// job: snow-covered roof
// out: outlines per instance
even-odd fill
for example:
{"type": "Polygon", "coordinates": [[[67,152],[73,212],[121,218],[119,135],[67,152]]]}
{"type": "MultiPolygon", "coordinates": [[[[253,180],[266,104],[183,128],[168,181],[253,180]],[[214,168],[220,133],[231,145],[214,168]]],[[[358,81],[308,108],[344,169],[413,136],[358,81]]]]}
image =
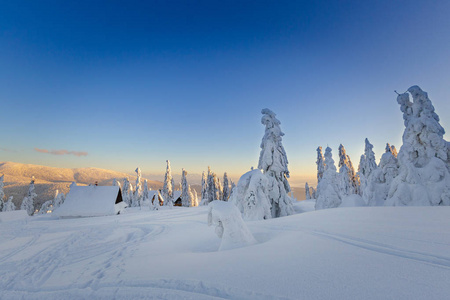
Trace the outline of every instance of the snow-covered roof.
{"type": "Polygon", "coordinates": [[[117,186],[73,186],[68,193],[64,202],[61,206],[53,211],[53,214],[59,217],[89,217],[111,215],[116,214],[115,205],[117,201],[122,199],[119,196],[120,188],[117,186]]]}
{"type": "Polygon", "coordinates": [[[173,199],[176,200],[181,197],[182,191],[178,190],[174,191],[173,192],[173,199]]]}

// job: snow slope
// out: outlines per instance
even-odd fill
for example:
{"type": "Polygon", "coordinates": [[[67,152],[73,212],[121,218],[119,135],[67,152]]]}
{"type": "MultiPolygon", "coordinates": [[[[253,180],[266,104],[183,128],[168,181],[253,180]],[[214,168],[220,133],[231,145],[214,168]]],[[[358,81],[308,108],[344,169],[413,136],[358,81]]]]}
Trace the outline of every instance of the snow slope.
{"type": "MultiPolygon", "coordinates": [[[[91,218],[67,219],[54,219],[47,215],[29,217],[24,220],[0,222],[0,299],[258,299],[446,299],[450,293],[450,217],[450,207],[363,207],[330,209],[302,213],[286,217],[245,223],[258,243],[250,246],[226,251],[218,251],[221,242],[212,228],[207,226],[207,207],[178,207],[171,209],[163,208],[157,211],[141,210],[134,208],[121,215],[91,218]]],[[[306,211],[308,206],[301,202],[296,205],[296,211],[306,211]]]]}

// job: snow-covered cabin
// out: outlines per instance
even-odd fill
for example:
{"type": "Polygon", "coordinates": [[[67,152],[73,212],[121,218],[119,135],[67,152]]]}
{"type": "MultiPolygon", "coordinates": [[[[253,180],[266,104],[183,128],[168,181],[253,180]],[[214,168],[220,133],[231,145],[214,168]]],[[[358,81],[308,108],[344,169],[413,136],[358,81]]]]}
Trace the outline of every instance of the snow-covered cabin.
{"type": "Polygon", "coordinates": [[[157,190],[150,190],[149,193],[149,198],[152,204],[153,204],[156,197],[158,198],[160,205],[161,207],[164,203],[164,200],[161,195],[159,191],[157,190]]]}
{"type": "Polygon", "coordinates": [[[123,203],[120,188],[117,186],[97,186],[73,186],[68,193],[64,202],[61,206],[53,211],[53,214],[61,218],[80,217],[89,217],[113,215],[118,214],[124,206],[123,203]]]}
{"type": "Polygon", "coordinates": [[[182,201],[181,197],[182,191],[178,190],[174,191],[173,192],[173,205],[176,206],[182,206],[182,201]]]}

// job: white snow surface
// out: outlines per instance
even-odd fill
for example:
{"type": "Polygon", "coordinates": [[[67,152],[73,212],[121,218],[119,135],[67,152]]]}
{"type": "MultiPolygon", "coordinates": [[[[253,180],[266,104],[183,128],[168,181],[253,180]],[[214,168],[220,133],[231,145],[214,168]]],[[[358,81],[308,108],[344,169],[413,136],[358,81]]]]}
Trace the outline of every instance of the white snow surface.
{"type": "MultiPolygon", "coordinates": [[[[170,209],[163,207],[155,212],[131,207],[125,214],[91,218],[57,219],[49,215],[32,216],[25,220],[0,223],[0,292],[3,299],[259,299],[447,299],[450,292],[450,285],[446,282],[450,275],[450,207],[362,207],[330,209],[302,213],[280,218],[246,222],[248,228],[257,241],[254,245],[226,251],[218,251],[221,241],[207,223],[208,207],[179,207],[170,209]]],[[[295,207],[306,203],[299,201],[295,207]]]]}
{"type": "Polygon", "coordinates": [[[60,217],[89,217],[113,215],[117,213],[115,205],[115,202],[119,192],[119,186],[93,186],[73,186],[69,192],[63,204],[58,208],[53,211],[53,215],[60,217]]]}

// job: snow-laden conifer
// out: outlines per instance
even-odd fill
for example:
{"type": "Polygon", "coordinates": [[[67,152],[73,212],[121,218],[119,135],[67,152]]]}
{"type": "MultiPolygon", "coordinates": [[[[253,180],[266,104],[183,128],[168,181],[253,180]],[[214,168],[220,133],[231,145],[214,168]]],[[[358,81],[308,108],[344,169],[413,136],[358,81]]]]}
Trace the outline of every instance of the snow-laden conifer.
{"type": "Polygon", "coordinates": [[[291,200],[287,193],[291,191],[288,180],[289,176],[288,163],[286,152],[282,144],[282,137],[285,134],[281,131],[280,122],[276,117],[275,113],[268,109],[263,109],[261,112],[263,115],[261,122],[265,127],[265,133],[260,144],[261,149],[258,166],[268,178],[268,188],[272,217],[280,217],[290,215],[294,213],[294,211],[291,200]]]}
{"type": "Polygon", "coordinates": [[[358,169],[358,174],[360,181],[360,188],[359,190],[361,195],[363,195],[368,183],[368,179],[370,175],[377,167],[375,156],[373,149],[373,145],[371,144],[367,138],[365,140],[365,148],[364,153],[361,157],[358,169]]]}
{"type": "Polygon", "coordinates": [[[149,191],[148,182],[146,178],[144,181],[144,185],[142,195],[142,200],[144,201],[148,201],[149,199],[149,191]]]}
{"type": "Polygon", "coordinates": [[[35,180],[34,175],[31,180],[27,194],[24,198],[21,205],[20,209],[22,210],[26,210],[29,216],[33,215],[34,213],[34,207],[35,203],[34,202],[37,196],[37,194],[35,192],[35,187],[34,182],[35,184],[35,180]]]}
{"type": "Polygon", "coordinates": [[[392,155],[397,158],[398,154],[396,147],[393,145],[390,146],[392,155]]]}
{"type": "Polygon", "coordinates": [[[193,189],[193,200],[194,198],[193,206],[199,206],[198,195],[195,189],[193,189]]]}
{"type": "Polygon", "coordinates": [[[0,212],[3,211],[4,204],[5,198],[6,198],[3,190],[4,188],[4,173],[0,178],[0,212]]]}
{"type": "Polygon", "coordinates": [[[132,204],[133,188],[128,178],[124,178],[124,180],[122,192],[122,198],[125,203],[129,206],[130,206],[131,208],[132,204]]]}
{"type": "Polygon", "coordinates": [[[307,200],[311,199],[310,189],[308,184],[306,181],[305,186],[305,199],[307,200]]]}
{"type": "Polygon", "coordinates": [[[133,197],[132,206],[137,207],[141,205],[142,198],[142,194],[141,175],[141,171],[139,167],[134,171],[137,173],[137,177],[136,181],[135,190],[133,194],[133,197]]]}
{"type": "Polygon", "coordinates": [[[182,169],[182,174],[181,181],[182,189],[181,198],[182,206],[186,207],[190,207],[191,205],[191,198],[189,194],[189,186],[187,182],[187,173],[185,169],[182,169]]]}
{"type": "Polygon", "coordinates": [[[333,208],[338,207],[341,203],[341,199],[338,193],[337,180],[338,176],[333,158],[332,157],[332,152],[331,148],[327,147],[325,151],[325,169],[324,174],[322,178],[317,187],[316,195],[318,195],[316,200],[315,209],[317,210],[322,209],[333,208]]]}
{"type": "Polygon", "coordinates": [[[215,200],[219,200],[220,199],[219,194],[217,183],[217,178],[215,173],[211,172],[211,170],[209,166],[208,166],[207,185],[206,183],[207,188],[206,193],[206,200],[204,204],[206,205],[215,200]]]}
{"type": "Polygon", "coordinates": [[[173,200],[172,201],[173,195],[173,188],[174,190],[173,180],[171,172],[171,168],[170,161],[166,160],[167,165],[166,166],[166,170],[164,179],[164,183],[162,191],[162,196],[164,200],[164,205],[168,205],[172,204],[173,200]]]}
{"type": "Polygon", "coordinates": [[[312,199],[314,199],[315,201],[317,193],[315,188],[313,187],[311,187],[311,195],[312,199]]]}
{"type": "Polygon", "coordinates": [[[413,86],[408,89],[408,92],[398,95],[397,101],[403,114],[405,129],[402,139],[403,143],[398,154],[398,159],[400,167],[400,173],[393,181],[386,204],[395,206],[414,205],[424,206],[431,205],[450,205],[450,156],[449,143],[443,139],[445,131],[439,122],[439,118],[426,92],[422,91],[418,86],[413,86]],[[414,101],[410,102],[410,93],[414,101]]]}
{"type": "Polygon", "coordinates": [[[316,162],[317,168],[317,179],[319,183],[321,179],[322,179],[325,167],[323,154],[322,153],[322,147],[320,146],[316,149],[317,153],[317,158],[316,162]]]}
{"type": "Polygon", "coordinates": [[[339,190],[340,198],[353,194],[356,194],[358,190],[358,181],[356,177],[355,171],[349,156],[346,153],[344,146],[340,143],[339,150],[339,166],[338,164],[339,170],[339,190]]]}
{"type": "Polygon", "coordinates": [[[223,181],[223,196],[222,200],[227,201],[228,201],[230,194],[230,190],[228,178],[226,171],[224,174],[223,181]]]}
{"type": "Polygon", "coordinates": [[[13,196],[10,196],[8,199],[8,201],[4,203],[3,210],[5,212],[9,211],[13,211],[16,210],[16,207],[14,203],[13,202],[13,196]]]}
{"type": "Polygon", "coordinates": [[[223,188],[219,177],[216,177],[215,180],[216,189],[218,192],[218,198],[219,196],[218,200],[223,200],[223,188]]]}
{"type": "Polygon", "coordinates": [[[55,195],[53,202],[53,210],[54,210],[58,208],[63,204],[65,200],[65,196],[64,193],[60,193],[59,190],[56,190],[55,195]]]}
{"type": "Polygon", "coordinates": [[[233,189],[229,201],[236,205],[241,213],[243,218],[247,220],[257,220],[268,219],[272,217],[272,213],[270,209],[271,206],[269,196],[269,177],[261,173],[261,170],[256,169],[243,174],[236,185],[233,189]]]}
{"type": "Polygon", "coordinates": [[[387,198],[393,179],[397,176],[399,171],[399,167],[397,158],[393,155],[392,150],[389,144],[386,145],[386,151],[382,156],[380,160],[379,166],[374,170],[373,170],[368,179],[367,185],[364,191],[363,196],[364,201],[370,206],[384,206],[387,198]]]}
{"type": "Polygon", "coordinates": [[[207,178],[205,173],[203,170],[202,174],[201,189],[201,200],[206,199],[207,199],[207,178]]]}
{"type": "Polygon", "coordinates": [[[50,213],[53,209],[53,200],[49,200],[45,202],[44,202],[39,210],[38,214],[45,214],[50,213]]]}

